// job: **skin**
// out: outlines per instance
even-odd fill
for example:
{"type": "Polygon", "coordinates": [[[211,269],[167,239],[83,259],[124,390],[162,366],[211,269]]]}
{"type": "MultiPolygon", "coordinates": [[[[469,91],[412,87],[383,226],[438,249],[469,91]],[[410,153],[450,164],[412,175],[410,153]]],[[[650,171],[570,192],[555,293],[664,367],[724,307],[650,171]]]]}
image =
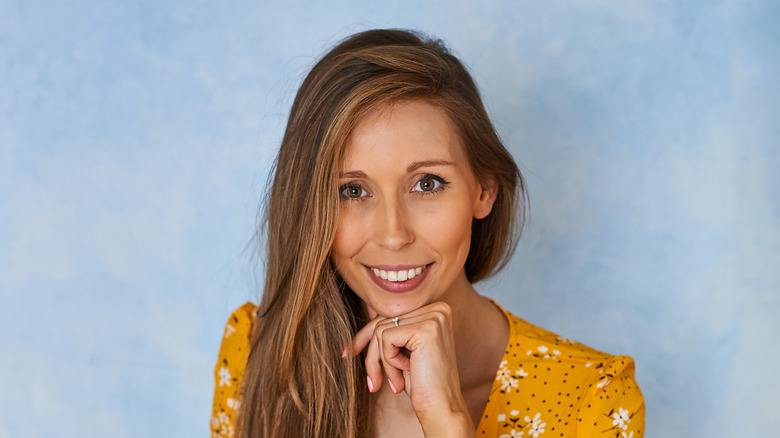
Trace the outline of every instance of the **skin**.
{"type": "Polygon", "coordinates": [[[493,181],[478,181],[471,168],[456,127],[441,109],[425,101],[417,100],[378,107],[359,123],[348,145],[341,171],[342,208],[331,257],[341,276],[364,302],[373,320],[357,333],[344,355],[356,355],[365,349],[370,392],[375,392],[372,425],[376,436],[472,436],[486,404],[495,374],[508,340],[508,324],[504,316],[494,304],[478,294],[467,279],[464,268],[470,244],[472,220],[488,216],[497,195],[493,181]],[[425,276],[415,288],[403,292],[391,292],[376,284],[370,266],[426,266],[425,276]],[[399,327],[391,320],[399,316],[399,327]]]}

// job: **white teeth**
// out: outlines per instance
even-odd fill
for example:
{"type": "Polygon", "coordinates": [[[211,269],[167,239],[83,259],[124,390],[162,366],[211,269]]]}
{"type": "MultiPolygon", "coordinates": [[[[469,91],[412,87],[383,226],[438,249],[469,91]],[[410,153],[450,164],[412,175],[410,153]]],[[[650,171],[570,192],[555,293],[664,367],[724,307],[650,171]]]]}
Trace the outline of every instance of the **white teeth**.
{"type": "Polygon", "coordinates": [[[406,270],[396,271],[387,271],[376,268],[371,268],[371,269],[375,276],[393,282],[402,282],[420,275],[424,267],[422,266],[420,267],[414,268],[406,270]]]}

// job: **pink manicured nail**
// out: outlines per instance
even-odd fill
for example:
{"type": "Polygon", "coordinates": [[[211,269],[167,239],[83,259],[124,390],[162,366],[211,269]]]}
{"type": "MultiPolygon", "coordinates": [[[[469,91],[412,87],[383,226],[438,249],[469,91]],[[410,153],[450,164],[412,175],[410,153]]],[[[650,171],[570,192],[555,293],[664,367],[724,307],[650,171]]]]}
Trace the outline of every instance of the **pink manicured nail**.
{"type": "Polygon", "coordinates": [[[390,386],[392,391],[397,394],[398,392],[394,385],[393,385],[392,381],[388,379],[388,382],[390,386]]]}
{"type": "Polygon", "coordinates": [[[342,358],[346,358],[347,354],[347,349],[345,348],[342,353],[341,356],[342,358]]]}
{"type": "Polygon", "coordinates": [[[370,377],[367,377],[367,381],[369,390],[371,392],[373,392],[373,383],[370,377]]]}

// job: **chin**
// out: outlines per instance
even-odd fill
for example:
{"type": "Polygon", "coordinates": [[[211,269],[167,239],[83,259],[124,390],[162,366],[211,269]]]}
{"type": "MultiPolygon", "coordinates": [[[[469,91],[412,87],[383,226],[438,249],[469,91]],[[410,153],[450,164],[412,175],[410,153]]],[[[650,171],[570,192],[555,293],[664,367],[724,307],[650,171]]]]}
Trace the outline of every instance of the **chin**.
{"type": "Polygon", "coordinates": [[[422,299],[419,297],[401,297],[395,298],[391,297],[376,304],[376,307],[372,307],[375,312],[379,315],[388,318],[407,314],[437,300],[422,299]]]}

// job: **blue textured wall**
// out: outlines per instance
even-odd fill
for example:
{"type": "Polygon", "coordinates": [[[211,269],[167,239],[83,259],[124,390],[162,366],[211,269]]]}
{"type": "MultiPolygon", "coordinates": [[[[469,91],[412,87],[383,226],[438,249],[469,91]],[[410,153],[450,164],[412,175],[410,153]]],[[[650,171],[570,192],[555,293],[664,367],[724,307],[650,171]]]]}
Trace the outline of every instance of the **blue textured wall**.
{"type": "Polygon", "coordinates": [[[466,1],[402,2],[369,6],[364,2],[208,2],[79,0],[56,2],[0,0],[0,437],[206,436],[213,385],[211,374],[225,319],[231,308],[256,296],[244,246],[251,238],[255,213],[293,94],[307,68],[330,45],[347,34],[370,27],[413,27],[443,37],[471,67],[499,130],[527,176],[532,199],[532,219],[514,261],[500,277],[478,286],[521,317],[603,350],[633,355],[648,407],[648,436],[770,436],[780,431],[779,325],[780,247],[780,87],[780,8],[775,1],[651,2],[615,1],[529,2],[505,1],[479,6],[466,1]]]}

